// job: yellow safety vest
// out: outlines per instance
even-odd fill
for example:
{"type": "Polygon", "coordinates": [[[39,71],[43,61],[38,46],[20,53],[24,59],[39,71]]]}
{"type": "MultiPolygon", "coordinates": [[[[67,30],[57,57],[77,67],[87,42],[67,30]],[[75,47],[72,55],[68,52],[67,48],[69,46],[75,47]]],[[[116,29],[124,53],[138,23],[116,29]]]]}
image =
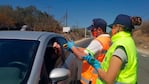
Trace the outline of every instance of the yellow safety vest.
{"type": "MultiPolygon", "coordinates": [[[[112,41],[113,43],[107,52],[105,58],[102,63],[101,66],[102,69],[106,72],[108,70],[109,64],[111,58],[113,53],[117,47],[121,46],[124,47],[125,50],[127,55],[128,60],[127,64],[126,64],[124,69],[121,69],[120,73],[118,75],[115,80],[115,82],[122,84],[136,84],[137,80],[137,76],[138,62],[137,52],[134,41],[133,40],[131,37],[130,33],[126,32],[120,32],[118,33],[112,37],[112,41]]],[[[96,84],[106,84],[105,82],[99,79],[96,82],[96,84]]]]}

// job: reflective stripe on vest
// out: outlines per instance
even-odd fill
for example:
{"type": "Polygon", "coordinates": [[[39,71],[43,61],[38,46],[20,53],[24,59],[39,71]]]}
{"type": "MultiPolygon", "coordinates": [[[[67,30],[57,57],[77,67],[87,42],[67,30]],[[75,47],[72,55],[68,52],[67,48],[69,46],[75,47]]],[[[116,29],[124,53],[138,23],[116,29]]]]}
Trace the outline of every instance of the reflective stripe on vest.
{"type": "MultiPolygon", "coordinates": [[[[82,84],[87,84],[91,81],[93,82],[90,84],[96,84],[96,80],[98,79],[98,73],[99,72],[95,71],[95,69],[91,66],[85,61],[84,61],[82,66],[81,81],[82,84]]],[[[96,57],[98,61],[102,62],[103,59],[107,50],[111,44],[110,36],[108,34],[104,34],[99,36],[95,39],[100,42],[103,47],[104,48],[100,51],[98,56],[96,57]]]]}
{"type": "MultiPolygon", "coordinates": [[[[126,84],[136,84],[137,78],[137,71],[138,65],[137,61],[138,57],[137,59],[137,54],[135,44],[132,38],[131,37],[130,33],[124,32],[120,32],[116,34],[112,37],[112,41],[113,43],[107,52],[105,57],[101,65],[101,68],[106,72],[108,69],[110,60],[115,49],[120,46],[124,47],[126,51],[128,58],[127,56],[128,60],[128,63],[126,64],[124,69],[121,69],[120,73],[117,75],[119,76],[117,76],[115,81],[119,83],[126,84]]],[[[104,81],[100,80],[98,80],[97,79],[96,84],[105,84],[104,81]]]]}

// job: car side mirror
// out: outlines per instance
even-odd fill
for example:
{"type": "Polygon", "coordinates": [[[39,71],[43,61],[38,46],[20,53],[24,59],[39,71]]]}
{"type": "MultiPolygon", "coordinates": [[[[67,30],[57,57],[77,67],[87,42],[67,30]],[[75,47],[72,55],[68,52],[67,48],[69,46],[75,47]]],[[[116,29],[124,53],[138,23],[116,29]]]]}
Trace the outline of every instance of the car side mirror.
{"type": "Polygon", "coordinates": [[[68,69],[62,68],[56,68],[52,70],[49,76],[49,77],[52,81],[53,84],[54,84],[60,81],[67,79],[70,75],[70,71],[68,69]]]}

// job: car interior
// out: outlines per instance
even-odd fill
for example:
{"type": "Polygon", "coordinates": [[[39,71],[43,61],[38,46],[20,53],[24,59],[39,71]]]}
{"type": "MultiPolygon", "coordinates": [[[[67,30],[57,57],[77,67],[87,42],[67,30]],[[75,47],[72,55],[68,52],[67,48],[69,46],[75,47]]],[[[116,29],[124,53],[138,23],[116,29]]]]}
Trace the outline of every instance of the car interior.
{"type": "Polygon", "coordinates": [[[0,84],[20,84],[20,82],[24,80],[25,77],[28,70],[27,68],[30,67],[27,65],[31,62],[29,60],[30,58],[31,56],[32,58],[33,53],[27,53],[31,50],[29,49],[33,49],[33,46],[30,46],[30,41],[26,41],[14,40],[4,40],[0,42],[0,84]],[[22,44],[23,41],[24,45],[19,45],[22,44]]]}

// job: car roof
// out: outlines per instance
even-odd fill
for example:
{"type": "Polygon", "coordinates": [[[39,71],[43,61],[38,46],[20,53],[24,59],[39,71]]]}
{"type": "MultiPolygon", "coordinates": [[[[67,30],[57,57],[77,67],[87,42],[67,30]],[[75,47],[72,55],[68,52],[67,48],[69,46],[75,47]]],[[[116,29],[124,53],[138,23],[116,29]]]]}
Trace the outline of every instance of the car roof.
{"type": "Polygon", "coordinates": [[[51,32],[47,32],[33,31],[0,31],[0,39],[23,39],[34,40],[38,40],[40,37],[46,35],[44,36],[52,35],[56,35],[60,36],[58,34],[51,32]]]}

